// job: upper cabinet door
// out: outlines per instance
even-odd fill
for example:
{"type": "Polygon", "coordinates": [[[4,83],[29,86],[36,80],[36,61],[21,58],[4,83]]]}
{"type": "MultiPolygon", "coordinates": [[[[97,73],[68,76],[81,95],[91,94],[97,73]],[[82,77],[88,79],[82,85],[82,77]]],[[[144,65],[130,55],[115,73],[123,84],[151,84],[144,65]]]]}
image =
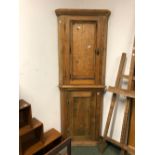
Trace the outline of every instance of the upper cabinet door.
{"type": "Polygon", "coordinates": [[[89,84],[95,84],[96,70],[96,56],[95,51],[97,47],[97,22],[93,21],[76,21],[72,20],[70,24],[71,28],[70,37],[71,41],[70,42],[70,56],[69,67],[70,75],[70,84],[84,84],[82,83],[89,84]]]}
{"type": "Polygon", "coordinates": [[[100,31],[100,22],[101,22],[99,17],[81,17],[75,16],[77,17],[69,17],[67,21],[67,25],[68,31],[67,37],[69,41],[68,47],[69,49],[69,54],[67,62],[68,62],[68,74],[69,79],[68,80],[68,84],[96,84],[100,84],[100,79],[98,78],[102,75],[100,75],[100,71],[102,64],[101,64],[103,53],[104,52],[100,45],[100,40],[103,40],[100,31]]]}
{"type": "Polygon", "coordinates": [[[60,75],[60,84],[73,85],[100,85],[100,84],[104,85],[105,77],[106,54],[107,35],[108,19],[110,12],[102,10],[97,11],[89,10],[82,10],[83,14],[78,10],[57,10],[56,12],[58,16],[59,32],[59,49],[60,75]]]}

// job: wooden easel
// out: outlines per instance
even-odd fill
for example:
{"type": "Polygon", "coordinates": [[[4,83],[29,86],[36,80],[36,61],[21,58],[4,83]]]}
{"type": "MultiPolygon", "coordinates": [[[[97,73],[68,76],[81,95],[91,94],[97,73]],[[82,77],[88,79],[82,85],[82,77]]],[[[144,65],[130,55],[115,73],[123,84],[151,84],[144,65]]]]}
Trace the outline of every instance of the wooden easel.
{"type": "Polygon", "coordinates": [[[113,93],[111,102],[110,109],[108,115],[104,132],[104,135],[99,144],[99,149],[102,153],[107,145],[107,141],[108,142],[112,143],[121,148],[121,155],[124,155],[126,151],[130,153],[130,154],[134,154],[134,151],[129,149],[128,144],[127,146],[128,139],[129,127],[130,115],[131,103],[133,98],[135,98],[134,84],[135,76],[134,78],[135,68],[135,49],[133,48],[132,56],[131,60],[130,69],[129,75],[124,75],[124,71],[126,62],[126,55],[127,54],[123,53],[121,59],[117,76],[115,84],[115,87],[108,87],[108,91],[113,93]],[[120,142],[118,142],[107,136],[109,129],[110,124],[114,110],[115,106],[116,106],[117,98],[118,95],[121,95],[126,97],[125,107],[125,111],[124,115],[122,128],[120,142]],[[123,78],[127,79],[128,81],[128,85],[127,89],[122,89],[121,87],[121,83],[123,78]]]}

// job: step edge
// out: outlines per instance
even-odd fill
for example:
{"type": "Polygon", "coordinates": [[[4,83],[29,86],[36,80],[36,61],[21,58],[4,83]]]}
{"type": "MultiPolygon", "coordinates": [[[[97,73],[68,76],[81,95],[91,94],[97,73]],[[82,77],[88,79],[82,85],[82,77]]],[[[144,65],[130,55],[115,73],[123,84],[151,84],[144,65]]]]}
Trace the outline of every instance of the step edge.
{"type": "Polygon", "coordinates": [[[19,129],[19,135],[20,137],[24,136],[24,135],[29,133],[36,129],[37,128],[43,126],[43,123],[34,117],[32,119],[32,127],[31,125],[27,125],[19,129]],[[34,123],[33,125],[34,121],[38,122],[35,124],[34,123]],[[25,132],[22,130],[27,130],[25,132]],[[26,129],[27,128],[29,129],[26,129]]]}
{"type": "Polygon", "coordinates": [[[45,147],[49,145],[51,144],[49,143],[52,143],[58,139],[62,137],[62,134],[53,128],[49,130],[44,133],[43,139],[45,139],[45,136],[46,138],[46,139],[43,143],[43,141],[39,141],[25,150],[23,154],[24,155],[29,155],[29,152],[33,153],[33,154],[39,151],[45,147]],[[50,133],[48,132],[53,132],[54,134],[54,132],[58,135],[52,139],[47,143],[46,142],[47,138],[46,136],[48,136],[46,135],[50,133]],[[42,145],[40,147],[34,148],[38,145],[42,145]],[[32,149],[35,148],[34,150],[32,149]]]}
{"type": "Polygon", "coordinates": [[[20,99],[19,102],[19,109],[20,111],[26,108],[31,107],[31,104],[30,104],[26,101],[24,99],[20,99]],[[22,101],[23,102],[25,103],[23,104],[22,101]],[[21,105],[21,102],[22,104],[24,105],[21,105]]]}

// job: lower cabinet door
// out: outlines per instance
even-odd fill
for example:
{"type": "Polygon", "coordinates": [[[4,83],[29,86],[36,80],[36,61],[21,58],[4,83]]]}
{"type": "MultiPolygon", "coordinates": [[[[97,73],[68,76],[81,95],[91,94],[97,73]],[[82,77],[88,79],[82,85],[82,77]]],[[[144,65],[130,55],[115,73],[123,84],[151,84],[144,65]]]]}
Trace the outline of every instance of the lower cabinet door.
{"type": "Polygon", "coordinates": [[[75,91],[71,92],[68,92],[67,96],[68,102],[68,115],[69,127],[68,127],[70,135],[71,136],[73,140],[95,140],[95,132],[96,126],[95,127],[96,118],[96,109],[97,103],[96,94],[95,92],[87,91],[75,91]]]}

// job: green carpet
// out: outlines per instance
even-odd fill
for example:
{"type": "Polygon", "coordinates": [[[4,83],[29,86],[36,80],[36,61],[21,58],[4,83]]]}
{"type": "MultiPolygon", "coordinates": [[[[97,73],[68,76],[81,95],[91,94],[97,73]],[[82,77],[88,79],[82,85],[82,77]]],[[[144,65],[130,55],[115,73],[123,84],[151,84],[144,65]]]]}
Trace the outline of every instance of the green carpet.
{"type": "Polygon", "coordinates": [[[103,153],[99,152],[97,147],[96,146],[90,147],[86,147],[86,146],[84,147],[80,146],[72,147],[72,155],[119,155],[120,151],[120,149],[118,149],[118,148],[114,146],[109,144],[103,153]]]}

